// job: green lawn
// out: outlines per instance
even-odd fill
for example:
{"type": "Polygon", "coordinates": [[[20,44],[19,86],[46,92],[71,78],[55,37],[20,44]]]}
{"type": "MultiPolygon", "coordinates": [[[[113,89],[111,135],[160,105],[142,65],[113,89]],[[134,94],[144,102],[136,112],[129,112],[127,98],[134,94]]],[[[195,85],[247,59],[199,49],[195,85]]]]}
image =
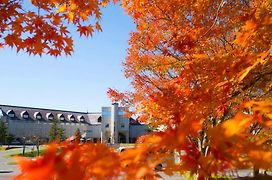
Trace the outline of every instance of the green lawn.
{"type": "MultiPolygon", "coordinates": [[[[25,152],[24,157],[36,157],[38,153],[36,152],[38,151],[28,151],[30,152],[25,152]]],[[[19,154],[13,154],[10,156],[23,156],[23,154],[21,153],[17,153],[19,154]]],[[[40,155],[43,155],[45,153],[45,149],[41,150],[40,151],[40,155]]]]}
{"type": "Polygon", "coordinates": [[[5,147],[1,146],[0,147],[0,151],[4,151],[5,149],[5,147]]]}
{"type": "Polygon", "coordinates": [[[0,152],[3,151],[7,151],[17,149],[21,147],[12,146],[2,145],[4,146],[0,146],[0,152]]]}
{"type": "Polygon", "coordinates": [[[6,164],[11,165],[17,165],[17,162],[9,162],[6,164]]]}

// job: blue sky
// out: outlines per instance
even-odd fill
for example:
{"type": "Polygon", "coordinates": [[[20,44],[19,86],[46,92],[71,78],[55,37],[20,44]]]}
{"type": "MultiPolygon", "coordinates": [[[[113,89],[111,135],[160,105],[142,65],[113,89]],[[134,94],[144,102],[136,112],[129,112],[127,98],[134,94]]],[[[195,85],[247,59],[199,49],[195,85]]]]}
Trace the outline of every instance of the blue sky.
{"type": "Polygon", "coordinates": [[[73,31],[72,35],[74,39],[74,52],[71,57],[62,56],[57,58],[48,56],[30,56],[23,52],[17,54],[16,51],[8,48],[0,49],[0,62],[1,66],[0,75],[1,83],[0,104],[4,104],[45,108],[61,109],[66,110],[97,112],[101,111],[101,106],[107,106],[111,104],[106,92],[109,87],[125,90],[129,89],[129,81],[124,78],[122,70],[122,62],[125,58],[128,46],[129,34],[135,27],[133,21],[123,11],[118,5],[111,5],[104,9],[101,24],[104,32],[95,33],[92,38],[79,37],[79,35],[73,31]]]}

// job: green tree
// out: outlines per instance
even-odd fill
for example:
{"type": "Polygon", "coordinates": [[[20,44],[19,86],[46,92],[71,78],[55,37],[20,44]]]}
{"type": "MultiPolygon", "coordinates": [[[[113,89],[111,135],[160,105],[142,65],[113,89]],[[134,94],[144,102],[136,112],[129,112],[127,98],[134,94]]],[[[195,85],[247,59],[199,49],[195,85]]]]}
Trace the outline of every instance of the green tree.
{"type": "Polygon", "coordinates": [[[55,119],[54,119],[49,132],[49,140],[50,142],[55,141],[62,141],[60,140],[64,139],[64,129],[59,126],[59,121],[55,119]]]}
{"type": "Polygon", "coordinates": [[[15,138],[16,137],[12,134],[8,134],[6,138],[6,141],[8,145],[8,147],[11,143],[15,138]]]}
{"type": "Polygon", "coordinates": [[[81,133],[79,128],[78,127],[74,134],[76,138],[77,141],[80,141],[81,137],[81,133]]]}
{"type": "Polygon", "coordinates": [[[7,134],[8,136],[7,129],[7,128],[4,122],[2,121],[0,121],[0,143],[2,146],[5,142],[6,144],[7,134]]]}

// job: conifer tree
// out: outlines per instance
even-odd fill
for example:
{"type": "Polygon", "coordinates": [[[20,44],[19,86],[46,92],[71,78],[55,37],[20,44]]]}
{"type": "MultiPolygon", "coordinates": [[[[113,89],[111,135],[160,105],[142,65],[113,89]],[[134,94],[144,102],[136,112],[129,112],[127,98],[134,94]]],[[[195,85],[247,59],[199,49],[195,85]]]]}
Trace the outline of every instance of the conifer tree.
{"type": "Polygon", "coordinates": [[[0,121],[0,145],[2,145],[6,143],[7,135],[8,135],[7,130],[7,128],[4,122],[2,121],[0,121]]]}
{"type": "Polygon", "coordinates": [[[55,141],[62,141],[60,140],[64,139],[64,130],[63,128],[59,126],[59,121],[56,119],[54,119],[50,129],[49,132],[49,140],[50,142],[55,141]]]}

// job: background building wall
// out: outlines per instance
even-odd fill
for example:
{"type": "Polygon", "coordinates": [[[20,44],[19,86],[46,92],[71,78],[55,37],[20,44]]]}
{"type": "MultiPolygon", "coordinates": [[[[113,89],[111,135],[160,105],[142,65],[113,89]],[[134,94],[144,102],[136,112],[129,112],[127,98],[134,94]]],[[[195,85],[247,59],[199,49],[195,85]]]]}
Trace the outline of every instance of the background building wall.
{"type": "Polygon", "coordinates": [[[87,129],[87,125],[83,124],[75,123],[60,123],[60,127],[62,127],[64,129],[65,133],[65,137],[69,137],[74,135],[78,128],[80,131],[82,136],[85,132],[86,134],[87,129]]]}
{"type": "Polygon", "coordinates": [[[59,120],[59,127],[64,128],[64,137],[70,137],[79,129],[83,138],[94,140],[100,140],[104,143],[127,143],[141,135],[146,133],[146,127],[142,125],[136,120],[126,117],[124,107],[119,107],[117,103],[115,103],[108,107],[102,107],[102,113],[77,112],[61,110],[47,109],[26,107],[5,105],[0,105],[0,116],[3,116],[2,120],[7,123],[9,132],[19,138],[24,137],[29,137],[38,136],[42,138],[47,138],[52,125],[53,120],[59,120]],[[27,117],[25,117],[25,113],[28,113],[27,117]],[[52,116],[52,118],[48,117],[52,116]]]}
{"type": "MultiPolygon", "coordinates": [[[[48,138],[48,136],[52,123],[35,121],[14,120],[13,120],[9,120],[8,126],[8,130],[9,132],[17,137],[29,137],[38,136],[42,138],[48,138]]],[[[87,126],[83,124],[75,123],[60,123],[59,126],[60,127],[64,129],[64,135],[65,137],[69,137],[73,135],[76,131],[78,128],[80,130],[81,134],[86,133],[87,129],[87,126]]]]}
{"type": "Polygon", "coordinates": [[[51,125],[51,123],[35,122],[19,120],[9,120],[8,123],[8,131],[16,137],[27,137],[38,136],[42,138],[47,138],[51,125]]]}
{"type": "Polygon", "coordinates": [[[86,130],[87,134],[86,132],[86,138],[95,138],[100,139],[101,137],[101,124],[97,124],[93,125],[87,126],[87,132],[86,130]]]}
{"type": "Polygon", "coordinates": [[[111,107],[111,112],[110,127],[110,136],[111,144],[119,143],[118,142],[118,131],[119,133],[118,124],[118,105],[117,103],[113,103],[111,107]]]}
{"type": "Polygon", "coordinates": [[[147,130],[147,126],[145,125],[131,125],[130,128],[130,132],[129,136],[130,138],[130,142],[133,142],[134,143],[138,137],[139,137],[148,133],[147,130]]]}
{"type": "Polygon", "coordinates": [[[101,138],[103,143],[108,143],[110,138],[110,129],[111,113],[111,107],[102,107],[102,114],[101,131],[101,138]]]}
{"type": "Polygon", "coordinates": [[[124,143],[129,143],[129,129],[130,131],[129,125],[130,127],[130,122],[128,118],[127,116],[126,118],[125,112],[125,108],[123,107],[118,107],[118,125],[117,123],[118,130],[118,134],[126,137],[124,138],[120,136],[118,140],[119,142],[124,143]]]}

